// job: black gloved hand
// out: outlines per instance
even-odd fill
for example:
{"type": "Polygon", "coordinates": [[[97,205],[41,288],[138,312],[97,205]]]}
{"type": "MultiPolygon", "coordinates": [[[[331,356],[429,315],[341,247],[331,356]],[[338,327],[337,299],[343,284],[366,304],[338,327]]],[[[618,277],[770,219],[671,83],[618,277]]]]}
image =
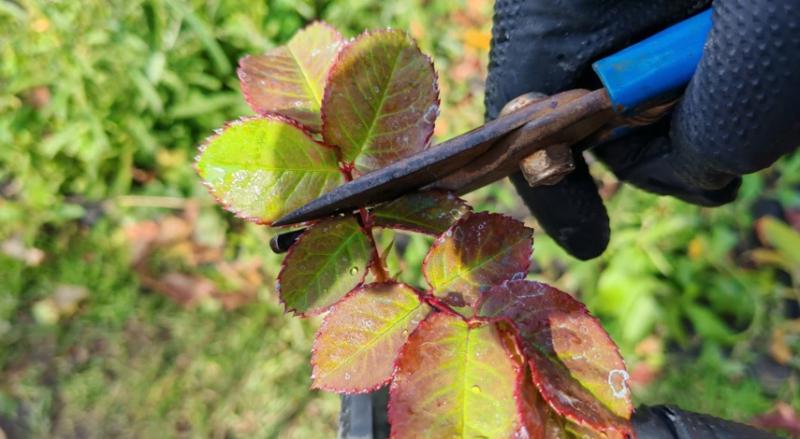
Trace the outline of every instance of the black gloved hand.
{"type": "MultiPolygon", "coordinates": [[[[671,118],[619,141],[594,149],[595,155],[605,162],[620,179],[652,192],[674,196],[697,205],[718,206],[736,198],[741,175],[761,170],[800,145],[800,65],[800,3],[795,0],[715,0],[713,26],[701,63],[684,97],[671,118]]],[[[651,35],[712,5],[710,0],[497,0],[486,92],[487,119],[495,118],[507,101],[531,90],[548,94],[575,88],[595,89],[602,86],[591,70],[592,62],[651,35]]],[[[511,178],[517,189],[546,232],[571,254],[582,259],[594,258],[605,250],[609,237],[608,217],[583,158],[577,155],[576,170],[557,186],[530,188],[520,174],[511,178]]]]}

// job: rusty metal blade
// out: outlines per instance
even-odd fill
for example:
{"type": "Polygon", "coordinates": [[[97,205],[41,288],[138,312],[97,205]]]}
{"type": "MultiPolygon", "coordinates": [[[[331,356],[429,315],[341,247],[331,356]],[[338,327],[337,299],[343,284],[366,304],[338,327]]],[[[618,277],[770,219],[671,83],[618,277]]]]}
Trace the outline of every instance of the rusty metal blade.
{"type": "Polygon", "coordinates": [[[360,208],[391,200],[440,180],[452,174],[491,148],[497,141],[518,128],[559,106],[560,99],[564,98],[563,94],[532,103],[473,130],[422,152],[360,177],[333,190],[280,218],[272,226],[282,226],[300,223],[344,212],[350,212],[360,208]]]}

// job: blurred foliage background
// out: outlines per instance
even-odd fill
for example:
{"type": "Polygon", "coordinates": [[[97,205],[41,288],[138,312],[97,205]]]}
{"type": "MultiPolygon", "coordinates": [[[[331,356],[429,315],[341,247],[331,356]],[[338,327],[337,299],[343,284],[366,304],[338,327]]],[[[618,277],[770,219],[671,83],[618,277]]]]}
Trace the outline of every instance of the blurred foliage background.
{"type": "MultiPolygon", "coordinates": [[[[284,43],[300,26],[322,18],[352,37],[364,29],[390,26],[408,30],[435,61],[444,102],[436,133],[441,140],[481,124],[483,88],[491,23],[491,2],[475,0],[266,0],[0,0],[0,437],[331,437],[336,427],[338,396],[309,390],[309,350],[317,322],[286,317],[271,289],[281,258],[268,251],[269,230],[237,220],[214,205],[190,165],[198,143],[227,120],[250,113],[239,94],[235,69],[238,58],[284,43]]],[[[584,264],[570,258],[537,230],[532,276],[579,295],[602,320],[621,348],[631,371],[638,403],[668,403],[728,418],[799,428],[800,390],[800,155],[795,154],[764,173],[747,177],[739,201],[719,209],[702,209],[619,185],[599,164],[593,164],[612,217],[612,242],[604,257],[584,264]]],[[[419,282],[417,268],[430,240],[414,235],[382,236],[383,242],[395,242],[389,264],[408,282],[419,282]]],[[[528,213],[505,181],[468,196],[476,208],[527,217],[528,213]]]]}

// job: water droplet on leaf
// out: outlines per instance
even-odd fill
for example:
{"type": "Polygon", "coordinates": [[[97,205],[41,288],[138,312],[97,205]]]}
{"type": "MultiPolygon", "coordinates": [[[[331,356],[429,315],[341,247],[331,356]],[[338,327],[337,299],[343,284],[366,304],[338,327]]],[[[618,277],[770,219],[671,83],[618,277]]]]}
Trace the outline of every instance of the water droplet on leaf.
{"type": "Polygon", "coordinates": [[[476,394],[480,394],[481,392],[481,388],[479,386],[475,385],[473,385],[471,389],[472,392],[476,394]]]}
{"type": "Polygon", "coordinates": [[[354,275],[358,274],[359,271],[358,267],[354,266],[352,267],[351,267],[349,271],[350,275],[354,275]]]}

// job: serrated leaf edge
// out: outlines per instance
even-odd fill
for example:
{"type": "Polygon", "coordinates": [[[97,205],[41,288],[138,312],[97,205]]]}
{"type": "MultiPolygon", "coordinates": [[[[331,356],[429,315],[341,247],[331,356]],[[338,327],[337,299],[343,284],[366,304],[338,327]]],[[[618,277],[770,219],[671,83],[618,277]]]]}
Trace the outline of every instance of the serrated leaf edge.
{"type": "MultiPolygon", "coordinates": [[[[406,32],[398,29],[384,28],[386,29],[367,30],[355,37],[343,42],[328,72],[325,84],[320,112],[321,118],[321,132],[324,133],[326,124],[328,124],[328,114],[325,103],[330,99],[329,96],[332,92],[328,86],[335,70],[347,52],[352,49],[353,45],[361,39],[380,34],[400,34],[411,43],[412,47],[427,61],[433,74],[435,97],[436,95],[435,104],[439,109],[441,105],[440,89],[438,84],[439,76],[431,57],[421,51],[415,39],[406,32]]],[[[435,129],[435,119],[430,132],[425,139],[423,150],[428,148],[435,129]]],[[[357,157],[363,152],[363,146],[360,152],[354,158],[351,162],[346,162],[346,164],[354,168],[357,157]]],[[[341,151],[341,148],[337,145],[333,146],[337,148],[341,151]]],[[[342,160],[344,163],[344,158],[342,153],[342,160]]]]}
{"type": "MultiPolygon", "coordinates": [[[[474,216],[499,217],[508,220],[518,222],[523,228],[531,230],[530,239],[531,244],[528,248],[528,255],[526,265],[524,271],[526,272],[530,269],[531,259],[533,252],[533,230],[524,225],[525,224],[509,216],[497,213],[483,212],[475,212],[469,211],[437,238],[433,242],[422,263],[422,270],[423,276],[430,287],[429,291],[435,296],[434,292],[435,287],[429,278],[426,268],[430,258],[433,253],[433,249],[443,244],[446,239],[453,235],[455,228],[474,216]]],[[[481,294],[471,307],[474,314],[478,308],[475,306],[483,296],[481,294]]],[[[508,283],[511,279],[505,281],[508,283]]]]}
{"type": "MultiPolygon", "coordinates": [[[[419,306],[428,306],[426,302],[420,297],[421,292],[410,285],[396,281],[389,281],[385,282],[379,282],[361,285],[354,289],[328,309],[330,313],[326,315],[315,337],[311,352],[312,352],[311,360],[312,371],[315,371],[316,365],[313,360],[319,338],[319,334],[327,328],[328,322],[328,318],[335,309],[338,306],[343,302],[373,286],[392,285],[401,285],[407,287],[416,294],[420,302],[419,306]]],[[[356,387],[346,390],[322,386],[317,386],[315,382],[311,388],[347,394],[360,394],[373,392],[390,383],[394,378],[396,368],[397,360],[405,344],[404,343],[393,362],[393,366],[392,371],[384,381],[372,387],[356,387]]],[[[410,330],[406,340],[406,342],[417,329],[433,312],[429,312],[417,325],[414,329],[410,330]]]]}
{"type": "MultiPolygon", "coordinates": [[[[600,432],[611,430],[618,431],[623,434],[629,434],[629,431],[620,431],[614,427],[586,421],[559,409],[558,405],[553,403],[553,398],[549,397],[540,384],[544,379],[537,380],[536,371],[536,362],[525,355],[525,359],[534,385],[550,408],[558,415],[571,422],[600,432]]],[[[612,418],[619,419],[621,424],[629,423],[631,419],[626,419],[615,414],[587,388],[573,377],[568,368],[557,358],[553,358],[540,350],[541,354],[567,371],[572,379],[574,380],[594,398],[612,418]]],[[[524,280],[506,282],[510,284],[520,282],[538,284],[547,286],[569,297],[569,299],[577,303],[580,307],[605,333],[611,339],[596,317],[591,314],[584,304],[565,292],[540,282],[524,280]]],[[[517,345],[524,354],[526,344],[522,339],[520,332],[516,324],[509,317],[490,317],[496,322],[504,322],[510,326],[517,345]]],[[[620,353],[617,344],[611,340],[614,352],[622,361],[625,366],[624,359],[620,353]]],[[[486,296],[482,296],[476,303],[475,310],[479,310],[486,296]]]]}
{"type": "MultiPolygon", "coordinates": [[[[418,333],[428,326],[433,325],[436,317],[443,313],[435,312],[430,312],[417,326],[414,331],[410,332],[406,342],[403,346],[395,359],[391,379],[391,383],[389,387],[389,396],[387,406],[387,416],[390,425],[394,424],[392,417],[393,411],[393,396],[395,393],[397,386],[395,381],[396,375],[399,369],[399,363],[403,360],[404,355],[408,355],[407,350],[408,341],[418,333]]],[[[390,439],[396,439],[397,436],[393,428],[390,431],[390,439]]]]}
{"type": "MultiPolygon", "coordinates": [[[[294,35],[283,44],[275,46],[263,53],[255,55],[251,54],[247,54],[239,59],[236,72],[240,83],[240,91],[246,103],[251,110],[258,115],[279,114],[273,111],[262,111],[258,109],[251,95],[241,84],[247,80],[248,76],[244,69],[244,64],[245,60],[258,56],[266,55],[270,51],[285,47],[292,53],[288,45],[294,37],[294,35]]],[[[344,46],[349,42],[335,27],[322,20],[316,20],[301,28],[298,32],[304,31],[313,26],[320,25],[329,29],[336,35],[339,45],[334,61],[326,73],[326,79],[323,88],[323,94],[320,98],[320,133],[322,128],[322,98],[327,85],[330,71],[344,46]]],[[[310,132],[317,133],[317,131],[306,128],[310,132]]]]}
{"type": "MultiPolygon", "coordinates": [[[[265,225],[270,226],[273,221],[263,221],[258,217],[245,214],[231,205],[216,194],[211,184],[200,174],[199,163],[201,157],[210,144],[217,138],[225,132],[228,128],[237,126],[253,120],[268,120],[279,121],[292,126],[305,134],[309,140],[324,148],[331,149],[335,148],[313,138],[313,132],[297,121],[282,115],[274,113],[264,113],[259,115],[243,116],[227,122],[220,128],[214,129],[214,134],[207,136],[203,142],[198,146],[198,151],[193,160],[192,167],[200,178],[202,184],[207,190],[216,203],[232,214],[237,218],[260,225],[265,225]]],[[[297,224],[292,224],[284,227],[297,227],[297,224]]]]}
{"type": "MultiPolygon", "coordinates": [[[[361,278],[357,285],[338,300],[329,306],[314,310],[302,312],[292,308],[287,304],[280,293],[281,279],[290,256],[296,248],[303,238],[307,236],[309,231],[315,227],[321,222],[315,222],[302,233],[287,251],[281,263],[279,273],[276,279],[274,289],[278,297],[280,303],[283,307],[286,314],[290,314],[297,317],[305,318],[317,316],[327,311],[332,307],[353,293],[364,285],[368,269],[369,261],[363,270],[358,270],[361,274],[361,278]]],[[[359,229],[366,236],[367,234],[362,225],[357,221],[359,229]]],[[[340,218],[346,215],[341,215],[335,218],[340,218]]],[[[332,218],[326,218],[329,220],[332,218]]]]}
{"type": "MultiPolygon", "coordinates": [[[[375,224],[374,227],[385,229],[390,229],[424,234],[430,236],[439,236],[442,234],[419,228],[417,228],[410,226],[396,224],[386,225],[375,224]]],[[[467,209],[461,217],[457,219],[454,223],[474,213],[473,208],[463,199],[448,191],[437,189],[432,189],[430,190],[426,190],[422,193],[428,192],[441,194],[451,196],[458,202],[460,203],[467,209]]],[[[369,213],[374,216],[374,210],[369,213]]],[[[375,210],[379,209],[382,206],[377,206],[375,210]]]]}
{"type": "MultiPolygon", "coordinates": [[[[501,330],[497,325],[498,322],[506,322],[506,319],[484,318],[473,318],[468,320],[459,314],[451,311],[438,312],[432,311],[426,318],[420,322],[415,330],[408,335],[407,342],[419,332],[429,325],[433,325],[436,318],[453,317],[461,319],[467,327],[467,332],[484,326],[493,325],[496,332],[500,334],[501,330]]],[[[393,424],[392,419],[392,413],[393,397],[396,387],[394,379],[399,369],[399,364],[402,360],[403,356],[407,355],[406,348],[407,343],[400,351],[397,356],[392,377],[392,381],[389,388],[389,398],[387,406],[387,411],[390,425],[393,424]]],[[[525,364],[520,364],[513,360],[512,356],[507,350],[506,346],[501,343],[501,348],[510,359],[515,373],[514,378],[515,387],[514,392],[514,403],[515,409],[517,408],[516,399],[516,384],[519,374],[526,372],[525,364]]],[[[516,424],[514,430],[517,431],[521,422],[518,408],[514,416],[516,424]]],[[[390,433],[390,439],[396,439],[397,436],[393,429],[390,433]]]]}

